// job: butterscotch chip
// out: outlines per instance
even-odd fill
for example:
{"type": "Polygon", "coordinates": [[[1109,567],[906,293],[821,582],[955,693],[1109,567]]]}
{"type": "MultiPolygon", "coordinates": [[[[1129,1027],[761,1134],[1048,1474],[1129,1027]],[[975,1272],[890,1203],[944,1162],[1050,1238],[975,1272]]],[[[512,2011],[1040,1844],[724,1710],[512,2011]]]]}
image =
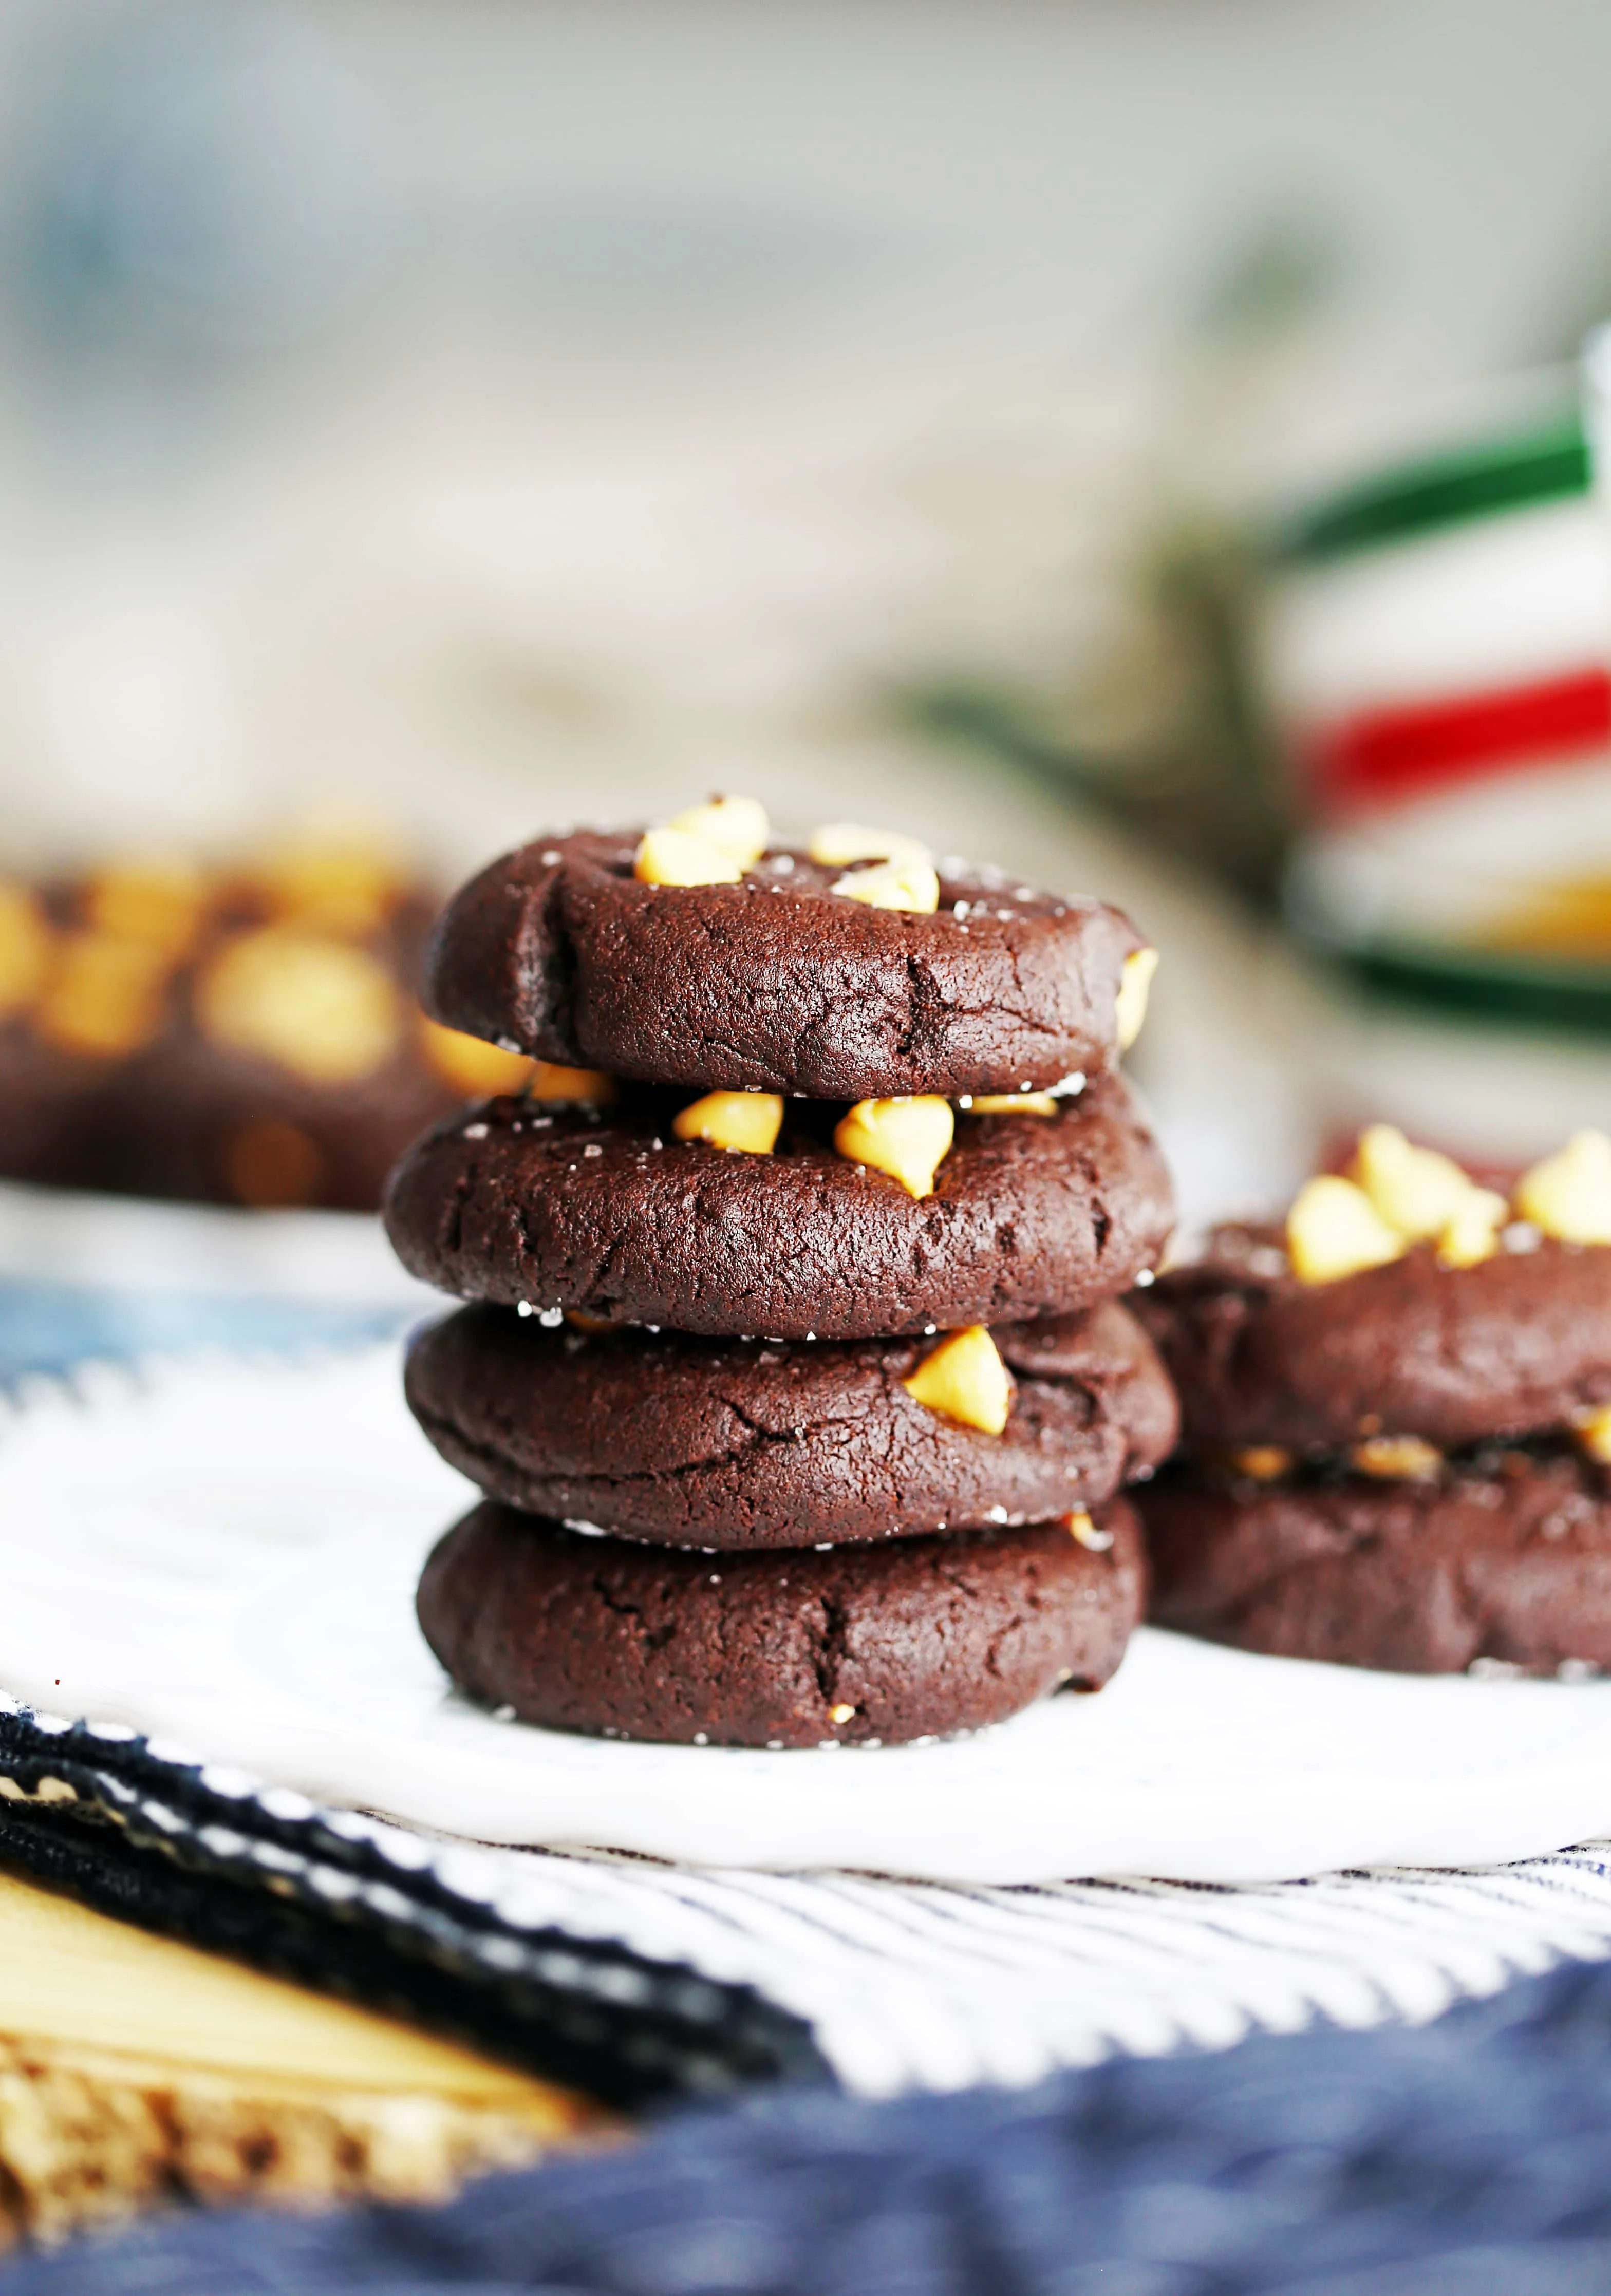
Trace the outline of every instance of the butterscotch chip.
{"type": "Polygon", "coordinates": [[[1410,1246],[1408,1237],[1384,1219],[1362,1188],[1344,1178],[1324,1175],[1306,1182],[1295,1199],[1286,1221],[1286,1246],[1292,1271],[1301,1283],[1319,1285],[1331,1283],[1401,1258],[1410,1246]]]}
{"type": "Polygon", "coordinates": [[[849,1161],[888,1174],[917,1199],[932,1194],[937,1170],[952,1145],[955,1121],[949,1103],[935,1095],[912,1095],[863,1101],[852,1107],[834,1128],[834,1144],[838,1153],[849,1161]]]}
{"type": "Polygon", "coordinates": [[[1413,1145],[1398,1128],[1379,1122],[1367,1127],[1359,1137],[1349,1176],[1364,1191],[1381,1217],[1411,1241],[1436,1239],[1466,1210],[1471,1194],[1479,1193],[1467,1173],[1451,1159],[1440,1152],[1413,1145]]]}
{"type": "Polygon", "coordinates": [[[1611,1138],[1599,1130],[1584,1129],[1574,1135],[1564,1149],[1531,1168],[1518,1185],[1514,1198],[1516,1211],[1546,1236],[1564,1242],[1590,1245],[1611,1245],[1611,1138]]]}
{"type": "Polygon", "coordinates": [[[1436,1255],[1441,1265],[1450,1269],[1475,1267],[1498,1252],[1500,1232],[1508,1217],[1506,1200],[1495,1192],[1475,1188],[1439,1234],[1436,1255]]]}
{"type": "Polygon", "coordinates": [[[1443,1454],[1434,1446],[1414,1435],[1377,1435],[1354,1445],[1348,1453],[1349,1464],[1358,1472],[1383,1480],[1420,1480],[1438,1473],[1443,1464],[1443,1454]]]}
{"type": "Polygon", "coordinates": [[[176,962],[192,947],[210,906],[210,886],[201,870],[183,859],[125,861],[104,867],[89,882],[85,897],[85,918],[94,931],[119,939],[147,943],[176,962]]]}
{"type": "Polygon", "coordinates": [[[948,1333],[901,1384],[916,1402],[947,1418],[996,1436],[1003,1431],[1012,1407],[1013,1381],[989,1330],[981,1324],[948,1333]]]}
{"type": "Polygon", "coordinates": [[[168,960],[160,947],[100,934],[84,932],[61,943],[49,986],[34,1015],[37,1034],[63,1050],[95,1058],[126,1057],[155,1038],[162,1025],[168,960]]]}
{"type": "Polygon", "coordinates": [[[932,914],[939,908],[939,875],[926,857],[908,856],[849,872],[834,882],[833,894],[877,908],[932,914]]]}
{"type": "Polygon", "coordinates": [[[527,1055],[509,1053],[503,1048],[422,1018],[421,1035],[427,1060],[438,1074],[456,1091],[470,1098],[522,1092],[531,1081],[535,1064],[527,1055]]]}
{"type": "Polygon", "coordinates": [[[225,1152],[226,1170],[230,1188],[242,1203],[255,1208],[298,1207],[312,1203],[318,1200],[325,1173],[325,1157],[316,1143],[303,1128],[282,1119],[267,1119],[243,1126],[231,1136],[225,1152]]]}
{"type": "Polygon", "coordinates": [[[613,1079],[603,1071],[537,1059],[532,1062],[529,1089],[530,1097],[546,1105],[575,1105],[606,1107],[616,1102],[617,1091],[613,1079]]]}
{"type": "Polygon", "coordinates": [[[1159,953],[1155,947],[1146,947],[1132,951],[1124,960],[1115,1004],[1115,1037],[1120,1051],[1128,1050],[1138,1037],[1147,1016],[1152,982],[1159,962],[1159,953]]]}
{"type": "Polygon", "coordinates": [[[1273,1445],[1252,1445],[1231,1449],[1223,1455],[1223,1465],[1233,1474],[1259,1482],[1277,1481],[1290,1474],[1295,1464],[1294,1453],[1286,1447],[1273,1445]]]}
{"type": "Polygon", "coordinates": [[[405,892],[406,880],[394,857],[373,840],[333,838],[300,840],[270,856],[254,873],[255,883],[270,907],[281,920],[315,932],[361,939],[383,926],[405,892]]]}
{"type": "Polygon", "coordinates": [[[1088,1510],[1075,1508],[1064,1518],[1065,1529],[1080,1545],[1093,1553],[1106,1553],[1114,1544],[1114,1532],[1096,1524],[1088,1510]]]}
{"type": "Polygon", "coordinates": [[[42,992],[48,972],[53,937],[42,908],[36,897],[24,886],[0,882],[0,1016],[29,1008],[42,992]]]}
{"type": "Polygon", "coordinates": [[[967,1103],[975,1116],[1024,1114],[1050,1117],[1057,1112],[1058,1098],[1050,1093],[1024,1092],[1020,1094],[973,1095],[967,1103]]]}
{"type": "Polygon", "coordinates": [[[720,1092],[707,1095],[678,1112],[672,1120],[674,1136],[686,1141],[697,1140],[729,1152],[769,1155],[775,1148],[783,1120],[784,1102],[777,1095],[720,1092]]]}
{"type": "Polygon", "coordinates": [[[686,888],[740,882],[746,865],[731,849],[694,832],[669,825],[646,831],[637,849],[633,873],[644,884],[686,888]]]}
{"type": "Polygon", "coordinates": [[[765,809],[756,800],[740,796],[723,796],[689,808],[673,816],[666,826],[713,845],[748,869],[765,853],[770,828],[765,809]]]}
{"type": "Polygon", "coordinates": [[[1360,1134],[1350,1170],[1351,1179],[1366,1193],[1377,1214],[1409,1242],[1436,1241],[1439,1262],[1450,1268],[1473,1267],[1497,1251],[1499,1231],[1508,1213],[1504,1197],[1480,1187],[1457,1162],[1438,1152],[1413,1145],[1397,1127],[1380,1123],[1369,1126],[1360,1134]]]}
{"type": "Polygon", "coordinates": [[[226,947],[199,981],[195,996],[203,1032],[229,1048],[273,1061],[313,1083],[332,1086],[354,1081],[382,1069],[395,1051],[401,1031],[400,997],[390,974],[374,956],[346,943],[276,926],[245,935],[226,947]]]}

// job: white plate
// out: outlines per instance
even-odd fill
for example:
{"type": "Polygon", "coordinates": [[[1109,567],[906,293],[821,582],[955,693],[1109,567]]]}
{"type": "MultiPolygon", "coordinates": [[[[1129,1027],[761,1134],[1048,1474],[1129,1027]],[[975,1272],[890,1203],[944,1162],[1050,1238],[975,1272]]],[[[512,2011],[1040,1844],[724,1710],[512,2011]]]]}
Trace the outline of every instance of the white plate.
{"type": "Polygon", "coordinates": [[[452,1695],[414,1625],[412,1585],[429,1543],[473,1495],[418,1436],[401,1405],[395,1349],[295,1365],[189,1361],[156,1369],[140,1384],[112,1372],[86,1374],[74,1395],[43,1388],[4,1423],[0,1454],[0,1686],[46,1710],[121,1722],[335,1804],[361,1807],[485,1842],[603,1846],[729,1868],[859,1868],[937,1881],[1007,1882],[1123,1873],[1210,1881],[1291,1876],[1368,1864],[1463,1866],[1524,1857],[1611,1830],[1611,1685],[1417,1679],[1248,1657],[1153,1631],[1139,1635],[1116,1681],[1097,1698],[1060,1697],[974,1738],[915,1749],[767,1752],[594,1742],[497,1721],[452,1695]]]}

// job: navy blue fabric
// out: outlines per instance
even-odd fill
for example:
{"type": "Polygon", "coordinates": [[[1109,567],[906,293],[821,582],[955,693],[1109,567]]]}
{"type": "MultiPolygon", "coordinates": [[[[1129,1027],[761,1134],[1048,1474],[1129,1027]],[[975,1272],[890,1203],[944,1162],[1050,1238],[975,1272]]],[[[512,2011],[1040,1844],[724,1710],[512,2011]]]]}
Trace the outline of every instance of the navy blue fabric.
{"type": "Polygon", "coordinates": [[[1033,2089],[868,2104],[818,2090],[784,2092],[723,2112],[680,2113],[635,2148],[487,2181],[447,2207],[420,2212],[369,2209],[311,2219],[173,2216],[107,2245],[90,2244],[0,2274],[4,2296],[326,2296],[326,2292],[539,2291],[556,2296],[1216,2296],[1288,2290],[1307,2296],[1578,2296],[1611,2290],[1611,1967],[1573,1965],[1428,2027],[1255,2039],[1227,2053],[1117,2062],[1033,2089]]]}

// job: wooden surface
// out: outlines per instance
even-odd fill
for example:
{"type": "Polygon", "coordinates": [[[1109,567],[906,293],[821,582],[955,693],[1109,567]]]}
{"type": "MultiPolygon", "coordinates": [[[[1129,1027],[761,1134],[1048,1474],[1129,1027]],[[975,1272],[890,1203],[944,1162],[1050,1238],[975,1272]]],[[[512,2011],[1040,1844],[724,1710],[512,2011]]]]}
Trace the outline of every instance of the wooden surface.
{"type": "Polygon", "coordinates": [[[603,2138],[609,2124],[590,2103],[442,2040],[110,1919],[0,1872],[0,2245],[21,2233],[47,2239],[177,2196],[307,2203],[362,2194],[403,2199],[440,2197],[476,2170],[528,2161],[555,2144],[603,2138]]]}

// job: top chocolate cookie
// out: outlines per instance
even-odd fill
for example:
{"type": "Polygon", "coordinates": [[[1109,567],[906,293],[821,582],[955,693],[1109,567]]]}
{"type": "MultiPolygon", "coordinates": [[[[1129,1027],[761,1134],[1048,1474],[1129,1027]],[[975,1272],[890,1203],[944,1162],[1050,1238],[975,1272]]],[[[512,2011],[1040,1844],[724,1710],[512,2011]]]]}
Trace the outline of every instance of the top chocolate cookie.
{"type": "Polygon", "coordinates": [[[649,1083],[769,1091],[838,1100],[912,1094],[989,1094],[1038,1089],[1108,1066],[1138,1026],[1153,954],[1122,913],[1094,900],[1057,898],[990,870],[932,863],[913,840],[837,824],[814,834],[804,849],[768,846],[760,808],[729,800],[644,835],[583,832],[539,840],[495,862],[460,891],[440,920],[426,965],[425,1005],[445,1025],[549,1060],[649,1083]],[[733,808],[755,825],[745,838],[699,827],[733,808]]]}

